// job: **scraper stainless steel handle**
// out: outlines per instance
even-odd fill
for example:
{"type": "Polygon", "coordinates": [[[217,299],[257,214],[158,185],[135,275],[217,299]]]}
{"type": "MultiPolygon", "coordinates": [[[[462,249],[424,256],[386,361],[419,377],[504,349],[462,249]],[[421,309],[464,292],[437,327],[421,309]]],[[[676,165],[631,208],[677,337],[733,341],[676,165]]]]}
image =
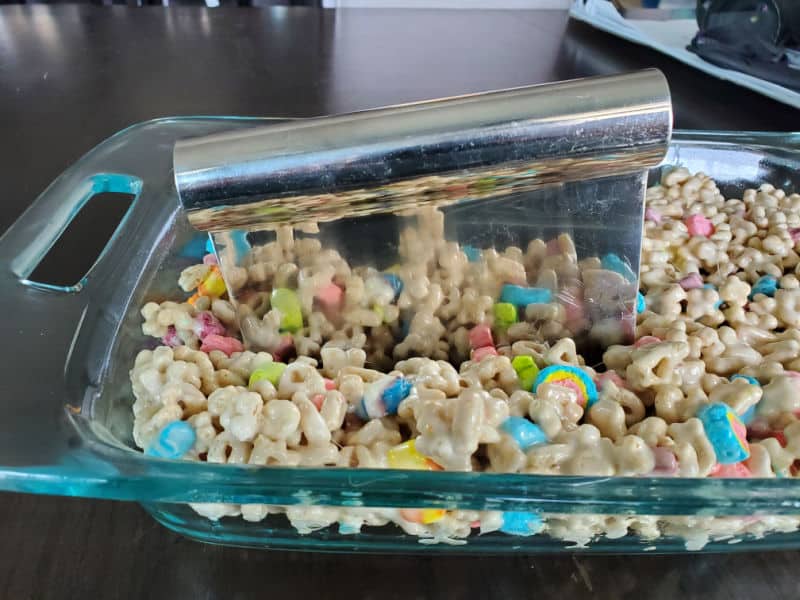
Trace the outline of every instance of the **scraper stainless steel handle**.
{"type": "Polygon", "coordinates": [[[200,230],[259,229],[280,224],[298,224],[305,221],[326,221],[381,212],[396,212],[430,203],[443,204],[460,199],[459,190],[469,189],[471,198],[523,191],[546,185],[640,172],[659,163],[667,150],[672,126],[671,103],[666,79],[657,69],[628,74],[569,81],[402,105],[344,115],[311,119],[179,141],[173,154],[176,189],[192,225],[200,230]]]}

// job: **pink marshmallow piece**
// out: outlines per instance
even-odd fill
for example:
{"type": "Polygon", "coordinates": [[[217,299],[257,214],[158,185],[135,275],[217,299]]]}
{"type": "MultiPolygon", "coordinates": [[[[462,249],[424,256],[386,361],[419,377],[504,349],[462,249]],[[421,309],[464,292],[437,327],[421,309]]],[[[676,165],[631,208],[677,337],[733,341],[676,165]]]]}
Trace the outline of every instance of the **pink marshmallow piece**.
{"type": "Polygon", "coordinates": [[[208,265],[217,265],[218,261],[216,255],[212,254],[206,254],[203,258],[203,264],[208,265]]]}
{"type": "Polygon", "coordinates": [[[703,287],[703,280],[701,276],[697,273],[691,273],[691,274],[683,278],[679,281],[680,286],[685,290],[697,289],[703,287]]]}
{"type": "Polygon", "coordinates": [[[614,371],[607,371],[596,376],[595,381],[598,388],[602,389],[603,385],[608,381],[613,382],[618,388],[622,388],[627,389],[627,383],[614,371]]]}
{"type": "Polygon", "coordinates": [[[737,420],[733,420],[731,424],[733,429],[735,433],[739,438],[744,447],[748,447],[747,436],[747,428],[742,422],[737,420]]]}
{"type": "Polygon", "coordinates": [[[332,390],[336,389],[336,383],[332,380],[324,377],[324,381],[325,389],[329,391],[332,390]]]}
{"type": "Polygon", "coordinates": [[[208,335],[215,335],[224,336],[228,333],[225,327],[212,312],[204,311],[195,316],[194,329],[195,332],[201,340],[205,339],[208,335]]]}
{"type": "Polygon", "coordinates": [[[552,256],[560,254],[561,252],[560,246],[557,238],[549,240],[546,244],[546,251],[548,256],[552,256]]]}
{"type": "Polygon", "coordinates": [[[663,217],[658,211],[652,208],[647,208],[645,211],[645,220],[653,222],[657,224],[661,223],[663,217]]]}
{"type": "Polygon", "coordinates": [[[218,350],[223,352],[229,356],[234,353],[243,351],[244,349],[243,344],[237,339],[214,334],[209,334],[202,340],[202,344],[200,350],[204,352],[209,353],[214,350],[218,350]]]}
{"type": "Polygon", "coordinates": [[[678,464],[676,456],[670,449],[663,447],[657,447],[653,449],[653,453],[655,461],[654,473],[664,475],[673,475],[677,473],[678,469],[678,464]]]}
{"type": "Polygon", "coordinates": [[[176,347],[182,345],[182,340],[178,337],[176,329],[173,325],[168,326],[167,332],[162,338],[162,343],[167,346],[172,347],[176,347]]]}
{"type": "Polygon", "coordinates": [[[658,343],[662,341],[660,338],[653,336],[644,336],[635,341],[634,346],[636,348],[641,348],[641,347],[658,343]]]}
{"type": "Polygon", "coordinates": [[[329,283],[318,290],[315,296],[315,298],[325,313],[333,313],[337,312],[341,309],[344,293],[341,287],[333,283],[329,283]]]}
{"type": "Polygon", "coordinates": [[[319,412],[321,409],[325,399],[325,395],[323,394],[315,394],[311,399],[312,402],[319,412]]]}
{"type": "Polygon", "coordinates": [[[702,214],[695,214],[685,218],[684,222],[691,236],[697,236],[708,237],[714,233],[714,227],[712,222],[702,214]]]}
{"type": "Polygon", "coordinates": [[[709,476],[719,478],[747,478],[752,476],[752,474],[748,467],[742,462],[738,463],[730,464],[718,464],[714,466],[709,476]]]}
{"type": "Polygon", "coordinates": [[[488,325],[480,324],[472,328],[469,333],[470,346],[475,350],[485,347],[493,347],[494,345],[491,329],[488,325]]]}
{"type": "Polygon", "coordinates": [[[566,388],[570,389],[575,392],[578,403],[585,409],[586,407],[586,398],[583,389],[577,382],[566,379],[554,383],[557,386],[566,388]]]}
{"type": "Polygon", "coordinates": [[[497,350],[492,346],[486,346],[473,350],[471,357],[472,362],[480,362],[484,358],[488,356],[497,356],[498,354],[497,350]]]}
{"type": "Polygon", "coordinates": [[[791,228],[789,231],[792,241],[796,243],[800,240],[800,228],[791,228]]]}

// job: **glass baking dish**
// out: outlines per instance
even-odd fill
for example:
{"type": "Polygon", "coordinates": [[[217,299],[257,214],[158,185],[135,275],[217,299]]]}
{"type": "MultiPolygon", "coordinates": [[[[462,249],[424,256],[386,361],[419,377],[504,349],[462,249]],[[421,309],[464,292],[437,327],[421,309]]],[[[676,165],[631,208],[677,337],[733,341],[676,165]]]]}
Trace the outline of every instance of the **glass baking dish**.
{"type": "MultiPolygon", "coordinates": [[[[146,301],[170,297],[182,268],[199,261],[206,237],[193,230],[180,210],[170,166],[175,140],[269,122],[263,119],[198,117],[154,120],[133,126],[108,139],[63,173],[0,239],[2,303],[9,318],[4,325],[5,338],[13,350],[1,364],[3,421],[0,430],[0,488],[11,491],[138,501],[162,524],[193,539],[232,545],[333,551],[472,552],[551,552],[555,551],[622,552],[720,551],[800,546],[800,485],[791,479],[708,479],[593,477],[320,468],[248,467],[156,459],[136,451],[131,435],[133,399],[127,374],[138,350],[154,344],[141,333],[139,309],[146,301]],[[73,287],[42,286],[26,279],[87,199],[103,191],[135,194],[133,205],[88,275],[73,287]],[[479,511],[488,522],[502,513],[538,513],[543,531],[530,536],[475,530],[462,541],[435,535],[412,535],[393,525],[381,525],[380,513],[401,508],[438,508],[453,511],[479,511]],[[202,504],[201,513],[239,512],[238,505],[284,506],[307,517],[293,519],[299,530],[282,514],[271,514],[257,523],[226,515],[214,521],[198,514],[189,504],[202,504]],[[371,514],[375,525],[349,529],[329,522],[339,508],[371,514]]],[[[800,189],[800,134],[676,131],[665,163],[707,173],[716,179],[725,195],[765,181],[794,192],[800,189]]],[[[652,170],[651,181],[659,179],[659,169],[652,170]]]]}

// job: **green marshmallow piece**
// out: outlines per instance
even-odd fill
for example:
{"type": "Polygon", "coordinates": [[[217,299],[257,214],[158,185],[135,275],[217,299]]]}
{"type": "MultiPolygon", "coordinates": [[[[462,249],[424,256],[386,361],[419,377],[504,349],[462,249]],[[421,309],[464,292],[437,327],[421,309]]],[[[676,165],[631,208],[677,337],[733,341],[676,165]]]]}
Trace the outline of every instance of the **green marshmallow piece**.
{"type": "Polygon", "coordinates": [[[285,288],[276,288],[271,295],[271,304],[272,308],[276,309],[282,314],[281,325],[281,331],[286,331],[294,333],[303,327],[303,320],[301,306],[298,296],[295,291],[285,288]]]}
{"type": "Polygon", "coordinates": [[[517,322],[518,319],[516,306],[510,303],[503,302],[494,304],[494,315],[496,324],[501,327],[507,327],[517,322]]]}
{"type": "Polygon", "coordinates": [[[528,369],[533,368],[539,371],[533,358],[533,357],[526,355],[518,355],[512,359],[512,365],[515,370],[518,374],[528,369]]]}
{"type": "Polygon", "coordinates": [[[536,379],[538,375],[538,369],[530,369],[518,375],[519,376],[520,386],[523,390],[532,392],[536,379]]]}
{"type": "Polygon", "coordinates": [[[286,364],[279,362],[272,362],[256,369],[250,376],[248,384],[251,388],[257,382],[265,379],[277,387],[279,381],[287,366],[286,364]]]}
{"type": "Polygon", "coordinates": [[[539,370],[535,362],[531,356],[523,355],[518,355],[512,361],[512,365],[517,373],[520,383],[521,388],[527,391],[531,391],[534,383],[539,373],[539,370]]]}

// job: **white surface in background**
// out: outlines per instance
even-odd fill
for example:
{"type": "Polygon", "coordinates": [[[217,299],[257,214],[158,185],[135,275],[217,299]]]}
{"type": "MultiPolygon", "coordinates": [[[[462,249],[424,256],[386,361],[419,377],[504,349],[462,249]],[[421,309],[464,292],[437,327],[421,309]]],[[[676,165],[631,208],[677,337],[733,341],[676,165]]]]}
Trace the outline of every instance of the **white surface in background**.
{"type": "MultiPolygon", "coordinates": [[[[559,59],[565,50],[558,44],[541,44],[536,13],[499,13],[495,20],[499,28],[495,39],[473,39],[469,33],[481,16],[452,11],[454,27],[447,27],[451,17],[443,11],[429,19],[421,18],[418,12],[398,10],[390,22],[370,17],[371,10],[339,10],[334,12],[334,34],[330,57],[326,59],[330,69],[322,85],[326,86],[326,104],[322,112],[326,114],[336,114],[388,105],[516,87],[540,81],[541,75],[558,69],[559,59]],[[503,27],[512,27],[515,43],[503,43],[503,27]],[[439,38],[436,51],[431,51],[429,40],[435,36],[439,38]],[[406,32],[402,39],[395,36],[398,29],[406,32]],[[437,75],[416,77],[417,72],[437,75]],[[519,56],[531,57],[528,65],[519,56]]],[[[547,25],[555,29],[549,34],[558,37],[563,36],[569,21],[557,19],[547,25]]]]}
{"type": "Polygon", "coordinates": [[[323,0],[322,4],[324,8],[412,8],[448,9],[564,9],[569,7],[571,0],[323,0]]]}
{"type": "MultiPolygon", "coordinates": [[[[603,0],[575,0],[570,11],[572,17],[617,36],[652,48],[720,79],[726,80],[794,107],[800,109],[800,94],[782,86],[745,74],[715,66],[686,49],[686,45],[690,42],[697,30],[697,23],[693,20],[655,21],[627,20],[622,17],[609,1],[603,0]]],[[[800,130],[800,117],[797,124],[800,130]]]]}

